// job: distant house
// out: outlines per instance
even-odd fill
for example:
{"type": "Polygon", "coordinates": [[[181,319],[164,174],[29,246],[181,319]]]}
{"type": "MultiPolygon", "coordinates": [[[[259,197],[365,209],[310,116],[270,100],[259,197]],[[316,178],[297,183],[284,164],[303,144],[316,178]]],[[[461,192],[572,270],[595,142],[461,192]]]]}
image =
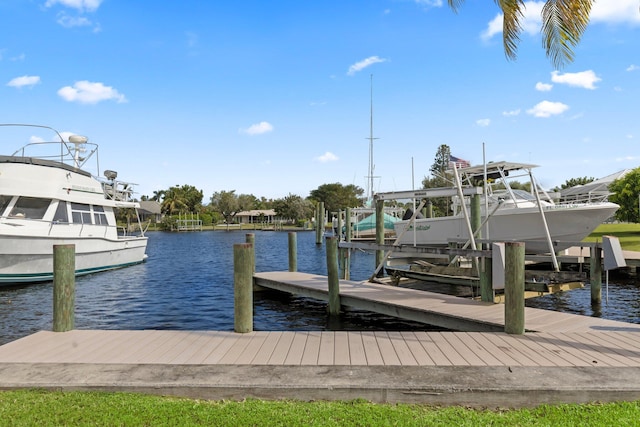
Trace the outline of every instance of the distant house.
{"type": "Polygon", "coordinates": [[[146,221],[150,220],[156,223],[161,221],[162,217],[161,208],[161,204],[156,201],[141,201],[140,204],[139,213],[141,221],[146,221]]]}
{"type": "Polygon", "coordinates": [[[276,215],[275,211],[272,209],[268,209],[264,210],[255,210],[243,211],[236,214],[237,221],[241,224],[268,223],[272,223],[275,221],[276,215]]]}
{"type": "Polygon", "coordinates": [[[615,180],[623,177],[632,169],[626,169],[604,177],[583,185],[579,185],[565,189],[560,191],[561,197],[561,201],[566,202],[583,202],[590,201],[592,202],[606,200],[612,194],[609,190],[609,185],[615,180]]]}

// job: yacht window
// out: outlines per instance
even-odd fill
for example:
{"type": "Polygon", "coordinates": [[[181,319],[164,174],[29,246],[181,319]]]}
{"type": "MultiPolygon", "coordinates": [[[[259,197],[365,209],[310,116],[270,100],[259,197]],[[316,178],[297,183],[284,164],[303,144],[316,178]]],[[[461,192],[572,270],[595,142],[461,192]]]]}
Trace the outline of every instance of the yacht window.
{"type": "Polygon", "coordinates": [[[81,204],[77,203],[71,203],[72,219],[73,223],[84,224],[92,224],[91,216],[90,205],[81,204]]]}
{"type": "Polygon", "coordinates": [[[9,216],[16,218],[39,219],[43,218],[51,202],[51,199],[45,199],[29,197],[19,197],[14,206],[9,216]]]}
{"type": "Polygon", "coordinates": [[[104,209],[102,206],[98,206],[94,205],[93,207],[94,215],[94,224],[101,225],[108,225],[107,220],[106,214],[104,213],[104,209]]]}
{"type": "Polygon", "coordinates": [[[67,202],[65,201],[59,201],[58,204],[54,217],[54,222],[63,223],[69,223],[67,207],[67,202]]]}
{"type": "Polygon", "coordinates": [[[13,196],[10,196],[0,195],[0,215],[2,215],[6,209],[13,196]]]}

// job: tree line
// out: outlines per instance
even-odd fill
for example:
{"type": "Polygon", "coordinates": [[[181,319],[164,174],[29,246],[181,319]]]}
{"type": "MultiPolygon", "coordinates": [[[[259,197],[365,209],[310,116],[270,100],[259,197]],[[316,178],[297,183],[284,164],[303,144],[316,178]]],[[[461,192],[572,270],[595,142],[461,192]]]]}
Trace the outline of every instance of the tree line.
{"type": "MultiPolygon", "coordinates": [[[[321,184],[306,197],[293,194],[277,199],[259,198],[252,194],[237,194],[235,190],[223,190],[214,193],[205,205],[203,191],[191,185],[172,186],[168,189],[154,191],[152,196],[142,196],[141,200],[153,200],[161,203],[161,211],[167,218],[184,214],[198,214],[204,225],[223,223],[231,224],[237,221],[237,214],[244,211],[273,209],[276,216],[293,224],[301,224],[313,217],[316,205],[320,202],[324,202],[325,208],[330,212],[336,212],[347,207],[355,208],[364,206],[367,201],[362,188],[355,185],[344,185],[340,183],[321,184]]],[[[620,205],[615,217],[622,222],[640,222],[640,168],[636,168],[612,183],[608,189],[613,193],[608,199],[620,205]]],[[[430,174],[422,179],[422,188],[452,187],[451,175],[446,172],[450,169],[451,150],[447,144],[439,145],[432,165],[429,170],[430,174]]],[[[451,198],[432,199],[433,216],[445,216],[451,213],[451,198]]],[[[555,187],[552,191],[558,191],[578,185],[584,185],[594,181],[594,177],[569,178],[561,187],[555,187]]],[[[512,188],[531,192],[530,183],[517,182],[510,182],[512,188]]],[[[398,206],[403,205],[396,202],[388,202],[398,206]]]]}

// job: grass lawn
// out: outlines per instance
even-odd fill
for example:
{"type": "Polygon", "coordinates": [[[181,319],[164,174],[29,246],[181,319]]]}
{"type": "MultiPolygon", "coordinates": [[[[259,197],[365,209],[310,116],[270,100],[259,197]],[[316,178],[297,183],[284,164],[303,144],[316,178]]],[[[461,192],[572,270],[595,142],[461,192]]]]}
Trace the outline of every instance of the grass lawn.
{"type": "Polygon", "coordinates": [[[640,224],[634,223],[614,223],[610,224],[603,224],[597,227],[592,234],[583,240],[589,242],[602,241],[602,236],[607,235],[615,236],[619,238],[622,249],[633,251],[640,251],[640,224]]]}
{"type": "Polygon", "coordinates": [[[506,410],[476,410],[459,407],[438,408],[422,405],[382,404],[372,404],[365,401],[337,402],[311,402],[247,400],[243,402],[194,400],[122,393],[58,392],[34,391],[0,391],[0,426],[7,426],[189,426],[413,426],[585,426],[630,426],[640,424],[640,402],[627,402],[604,404],[560,405],[556,406],[544,405],[534,409],[506,410]]]}

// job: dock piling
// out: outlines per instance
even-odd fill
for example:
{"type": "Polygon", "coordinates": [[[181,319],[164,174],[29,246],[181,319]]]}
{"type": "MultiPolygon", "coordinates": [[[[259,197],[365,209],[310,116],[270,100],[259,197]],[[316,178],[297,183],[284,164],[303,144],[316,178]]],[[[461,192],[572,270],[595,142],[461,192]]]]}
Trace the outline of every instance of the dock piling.
{"type": "Polygon", "coordinates": [[[524,334],[525,328],[525,321],[524,314],[525,310],[524,287],[524,278],[525,244],[521,242],[505,242],[505,332],[509,334],[524,334]]]}
{"type": "Polygon", "coordinates": [[[328,307],[329,314],[332,316],[338,315],[340,312],[339,279],[338,274],[337,248],[338,246],[336,237],[328,237],[326,240],[326,257],[328,277],[328,298],[329,302],[328,307]]]}
{"type": "MultiPolygon", "coordinates": [[[[376,245],[384,245],[385,241],[384,218],[384,200],[375,200],[376,226],[376,245]]],[[[385,260],[385,256],[384,251],[379,249],[380,250],[376,250],[375,263],[375,268],[377,269],[383,264],[385,260]]],[[[378,273],[378,277],[382,277],[384,274],[384,269],[380,268],[378,273]]]]}
{"type": "Polygon", "coordinates": [[[590,284],[591,302],[592,306],[599,306],[602,301],[602,247],[596,245],[590,248],[590,267],[589,276],[590,284]]]}
{"type": "Polygon", "coordinates": [[[254,269],[253,244],[249,243],[234,244],[234,331],[238,333],[247,333],[253,331],[253,275],[254,269]]]}
{"type": "Polygon", "coordinates": [[[68,244],[66,245],[53,245],[53,279],[54,283],[53,292],[53,332],[66,332],[74,329],[75,311],[75,244],[68,244]]]}
{"type": "Polygon", "coordinates": [[[288,232],[288,256],[289,272],[297,272],[297,232],[288,232]]]}

